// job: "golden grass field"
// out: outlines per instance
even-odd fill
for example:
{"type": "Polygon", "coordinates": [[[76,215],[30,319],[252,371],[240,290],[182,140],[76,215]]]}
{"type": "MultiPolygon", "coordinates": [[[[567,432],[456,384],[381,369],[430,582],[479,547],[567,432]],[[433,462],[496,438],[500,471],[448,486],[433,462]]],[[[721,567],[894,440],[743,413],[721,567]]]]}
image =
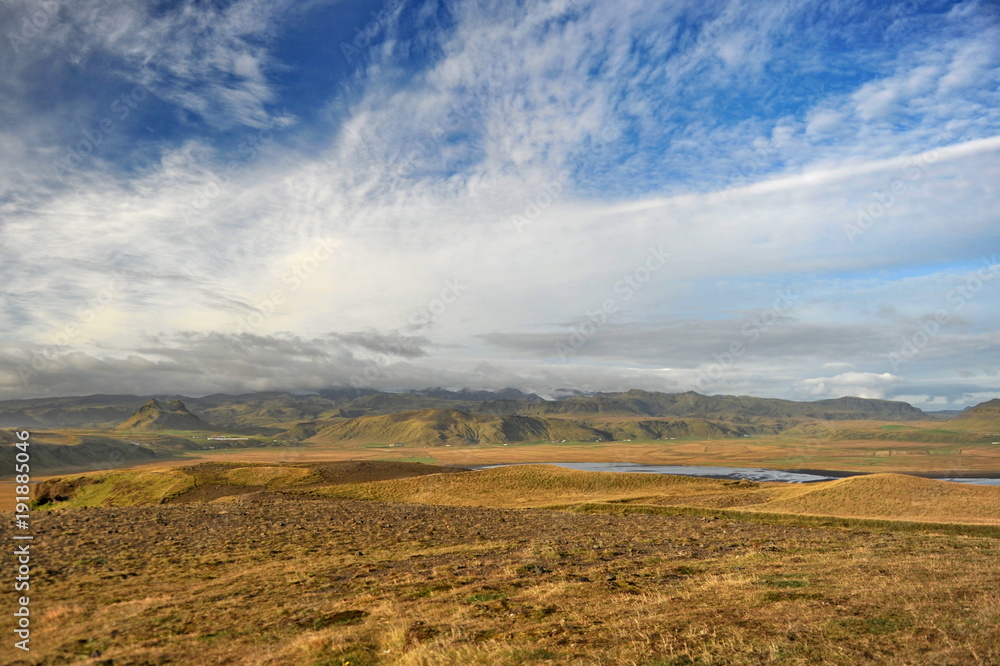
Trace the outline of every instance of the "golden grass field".
{"type": "MultiPolygon", "coordinates": [[[[434,464],[474,466],[503,463],[545,462],[619,462],[672,465],[745,466],[778,469],[820,469],[876,473],[893,472],[945,476],[952,475],[1000,476],[1000,445],[983,443],[927,442],[883,439],[825,439],[819,436],[776,435],[750,438],[619,442],[513,443],[506,445],[443,446],[385,446],[367,442],[349,442],[336,445],[313,445],[286,447],[242,448],[178,452],[155,461],[130,466],[145,469],[181,466],[201,461],[238,459],[257,462],[281,463],[332,460],[379,460],[418,461],[434,464]]],[[[823,424],[827,432],[842,434],[868,430],[867,434],[897,435],[896,425],[876,422],[823,424]]],[[[42,433],[47,441],[73,446],[84,436],[110,433],[94,430],[63,430],[42,433]]],[[[7,507],[13,502],[13,482],[0,478],[0,502],[7,507]]],[[[929,422],[916,429],[925,434],[941,422],[929,422]]],[[[106,469],[108,464],[96,461],[92,469],[106,469]]],[[[40,480],[64,470],[34,476],[40,480]]],[[[145,435],[153,439],[167,437],[156,433],[145,435]]]]}
{"type": "MultiPolygon", "coordinates": [[[[67,499],[36,513],[36,630],[30,659],[0,651],[6,664],[305,664],[346,666],[567,664],[657,666],[688,664],[992,664],[1000,662],[1000,490],[887,474],[803,485],[575,471],[551,466],[520,466],[465,472],[417,464],[370,461],[277,463],[215,458],[195,465],[76,475],[49,482],[43,490],[67,499]]],[[[3,521],[0,538],[8,539],[9,521],[3,521]]]]}
{"type": "Polygon", "coordinates": [[[750,512],[934,522],[1000,525],[1000,487],[964,485],[897,474],[878,474],[807,484],[763,483],[662,475],[579,471],[543,465],[496,468],[461,474],[439,475],[355,484],[343,484],[319,488],[315,494],[379,501],[470,506],[545,507],[557,504],[623,502],[641,504],[737,509],[750,512]]]}

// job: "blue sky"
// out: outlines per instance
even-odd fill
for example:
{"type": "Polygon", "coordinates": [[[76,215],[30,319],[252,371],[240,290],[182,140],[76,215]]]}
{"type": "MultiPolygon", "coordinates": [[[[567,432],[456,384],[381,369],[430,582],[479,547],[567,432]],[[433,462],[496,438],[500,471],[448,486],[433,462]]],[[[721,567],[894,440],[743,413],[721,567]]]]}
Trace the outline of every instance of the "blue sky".
{"type": "Polygon", "coordinates": [[[854,395],[900,399],[934,410],[971,405],[1000,393],[1000,200],[1000,9],[993,2],[829,2],[341,1],[7,2],[0,11],[0,369],[0,397],[117,393],[205,393],[359,385],[390,389],[443,386],[481,388],[698,391],[809,399],[854,395]]]}

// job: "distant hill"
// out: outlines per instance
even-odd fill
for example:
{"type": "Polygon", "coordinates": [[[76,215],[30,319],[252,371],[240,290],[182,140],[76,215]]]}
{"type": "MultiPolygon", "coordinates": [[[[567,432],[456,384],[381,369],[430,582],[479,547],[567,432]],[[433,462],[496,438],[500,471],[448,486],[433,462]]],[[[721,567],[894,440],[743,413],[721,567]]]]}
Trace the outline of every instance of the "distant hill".
{"type": "Polygon", "coordinates": [[[234,428],[251,428],[272,427],[280,423],[287,424],[333,414],[341,405],[373,392],[354,391],[335,399],[314,394],[300,395],[283,392],[264,392],[238,395],[216,394],[198,398],[170,395],[101,395],[0,401],[0,428],[113,428],[129,418],[142,406],[152,400],[164,403],[180,400],[211,423],[221,427],[234,428]]]}
{"type": "Polygon", "coordinates": [[[319,429],[316,423],[301,423],[288,430],[288,435],[304,438],[314,432],[308,441],[315,443],[357,442],[391,444],[399,443],[425,445],[533,442],[562,441],[610,441],[696,437],[718,438],[737,437],[756,431],[753,427],[733,426],[697,418],[677,419],[623,419],[610,421],[529,416],[510,414],[501,415],[474,413],[451,409],[429,409],[381,415],[363,416],[335,423],[319,429]]]}
{"type": "Polygon", "coordinates": [[[412,392],[387,393],[348,388],[323,390],[316,393],[264,392],[237,395],[217,394],[196,398],[173,396],[95,395],[91,396],[0,401],[0,427],[53,428],[114,428],[152,400],[165,404],[180,400],[210,423],[227,428],[286,429],[295,423],[430,410],[452,410],[497,416],[597,418],[604,417],[705,419],[716,423],[725,422],[737,427],[782,421],[784,428],[791,420],[861,420],[902,421],[930,420],[930,416],[906,403],[850,397],[806,402],[739,396],[708,396],[693,392],[673,394],[635,390],[619,393],[578,394],[567,391],[550,400],[516,389],[478,391],[431,388],[412,392]]]}
{"type": "Polygon", "coordinates": [[[741,419],[754,418],[802,418],[830,420],[919,420],[928,418],[924,412],[903,402],[848,397],[810,402],[800,402],[744,396],[708,396],[693,392],[673,394],[632,390],[624,393],[608,393],[537,404],[526,408],[532,414],[576,414],[635,415],[657,417],[702,417],[737,422],[741,419]]]}
{"type": "Polygon", "coordinates": [[[191,430],[211,430],[213,427],[190,412],[180,400],[165,403],[152,399],[141,407],[125,421],[113,429],[117,431],[191,430]]]}
{"type": "Polygon", "coordinates": [[[43,398],[0,401],[0,427],[5,428],[101,427],[112,427],[130,416],[144,401],[143,397],[131,395],[92,395],[86,396],[43,398]]]}
{"type": "Polygon", "coordinates": [[[565,419],[549,419],[514,415],[498,416],[471,413],[450,409],[431,409],[382,415],[359,417],[328,426],[311,438],[309,442],[326,443],[348,441],[431,445],[440,444],[466,445],[472,443],[499,443],[548,440],[591,441],[608,436],[602,432],[565,419]]]}
{"type": "Polygon", "coordinates": [[[924,411],[930,417],[941,420],[947,420],[959,416],[963,410],[937,410],[935,411],[924,411]]]}
{"type": "Polygon", "coordinates": [[[232,428],[274,427],[279,425],[311,420],[335,415],[340,405],[362,397],[359,393],[334,398],[313,394],[300,395],[284,392],[261,392],[238,395],[216,394],[194,399],[185,399],[186,403],[214,424],[232,428]]]}
{"type": "Polygon", "coordinates": [[[966,430],[976,430],[981,431],[985,434],[1000,434],[1000,397],[976,405],[965,410],[955,418],[947,422],[948,427],[966,430]]]}

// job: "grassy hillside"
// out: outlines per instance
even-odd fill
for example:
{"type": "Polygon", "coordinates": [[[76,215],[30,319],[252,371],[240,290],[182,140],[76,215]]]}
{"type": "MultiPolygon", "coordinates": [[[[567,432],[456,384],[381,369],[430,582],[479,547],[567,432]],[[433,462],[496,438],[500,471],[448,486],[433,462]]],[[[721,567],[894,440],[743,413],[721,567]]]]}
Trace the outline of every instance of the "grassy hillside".
{"type": "Polygon", "coordinates": [[[263,490],[286,490],[320,496],[402,503],[523,508],[610,502],[661,506],[670,505],[780,514],[951,523],[1000,525],[1000,487],[966,485],[895,474],[876,474],[810,484],[760,483],[667,475],[576,471],[549,465],[519,465],[476,471],[466,471],[416,464],[378,462],[280,464],[208,463],[169,471],[170,484],[154,473],[128,471],[54,478],[39,486],[39,501],[70,502],[69,506],[122,506],[171,500],[206,501],[263,490]],[[144,483],[152,488],[140,494],[135,493],[144,483]]]}
{"type": "Polygon", "coordinates": [[[315,395],[295,395],[278,392],[264,392],[236,396],[220,394],[188,400],[188,404],[210,422],[232,428],[247,428],[276,427],[302,421],[309,421],[334,415],[340,407],[352,398],[352,394],[330,397],[315,395]]]}
{"type": "Polygon", "coordinates": [[[94,395],[81,397],[46,398],[0,401],[0,426],[5,428],[112,427],[127,418],[148,399],[130,395],[94,395]]]}
{"type": "Polygon", "coordinates": [[[975,431],[989,435],[1000,441],[1000,399],[994,399],[969,408],[964,411],[957,417],[946,422],[948,428],[975,431]]]}
{"type": "Polygon", "coordinates": [[[775,426],[762,424],[738,426],[696,418],[676,419],[635,419],[612,417],[580,419],[563,417],[540,417],[471,413],[453,409],[430,409],[348,419],[321,427],[314,423],[298,424],[288,431],[289,436],[306,435],[311,443],[324,444],[347,442],[395,443],[426,446],[449,444],[455,446],[475,444],[560,441],[579,442],[638,440],[699,437],[706,438],[735,438],[761,430],[772,431],[775,426]]]}
{"type": "Polygon", "coordinates": [[[578,501],[607,501],[640,496],[690,496],[708,492],[718,492],[725,488],[735,486],[736,482],[691,477],[648,474],[600,473],[578,471],[547,465],[524,465],[503,467],[452,475],[348,485],[317,489],[315,494],[394,502],[410,502],[467,506],[535,507],[578,501]]]}
{"type": "Polygon", "coordinates": [[[718,508],[737,508],[745,511],[913,521],[1000,525],[1000,487],[972,486],[895,474],[877,474],[809,484],[752,483],[677,476],[576,471],[545,465],[503,467],[457,475],[349,485],[317,489],[318,494],[372,500],[474,506],[536,507],[579,502],[628,502],[718,508]]]}
{"type": "Polygon", "coordinates": [[[194,477],[175,470],[139,471],[129,470],[67,476],[44,481],[37,486],[34,499],[37,507],[46,510],[54,508],[69,508],[89,506],[134,506],[160,503],[165,499],[191,489],[194,485],[194,477]]]}
{"type": "MultiPolygon", "coordinates": [[[[31,467],[36,473],[54,470],[64,470],[74,468],[91,469],[149,462],[170,454],[166,447],[156,449],[131,442],[99,435],[61,435],[45,433],[41,435],[33,434],[31,441],[31,467]]],[[[5,446],[0,454],[0,458],[7,469],[13,469],[15,450],[11,447],[5,446]]],[[[178,440],[174,448],[179,449],[182,441],[190,445],[186,440],[178,440]]]]}
{"type": "Polygon", "coordinates": [[[560,419],[547,419],[509,415],[500,417],[470,413],[448,409],[433,409],[376,416],[362,416],[325,427],[307,441],[314,443],[359,442],[375,442],[384,444],[459,445],[549,440],[592,441],[606,435],[595,430],[571,421],[560,419]]]}
{"type": "Polygon", "coordinates": [[[156,471],[130,470],[77,474],[51,478],[39,483],[34,496],[36,503],[48,510],[56,508],[147,505],[178,502],[203,502],[235,497],[252,492],[302,490],[331,487],[344,483],[380,481],[434,474],[441,475],[456,473],[456,469],[412,463],[374,461],[343,461],[339,462],[282,465],[238,462],[224,463],[207,463],[156,471]]]}
{"type": "Polygon", "coordinates": [[[167,430],[200,431],[215,430],[215,428],[190,412],[180,400],[164,402],[153,399],[142,406],[127,419],[113,429],[117,431],[136,432],[167,430]]]}
{"type": "Polygon", "coordinates": [[[742,419],[763,418],[846,420],[915,420],[928,418],[923,412],[906,403],[849,397],[811,402],[800,402],[744,396],[707,396],[692,392],[676,394],[632,390],[622,393],[600,394],[524,406],[523,413],[536,414],[587,414],[665,417],[700,417],[715,420],[738,422],[742,419]]]}
{"type": "Polygon", "coordinates": [[[955,443],[985,443],[993,441],[983,434],[982,428],[967,428],[953,420],[908,423],[860,422],[835,422],[813,421],[796,424],[782,431],[782,435],[789,437],[799,436],[822,439],[830,441],[867,440],[955,443]]]}
{"type": "Polygon", "coordinates": [[[735,425],[695,418],[657,419],[638,419],[606,418],[588,420],[581,422],[587,426],[593,428],[612,440],[655,440],[669,438],[734,438],[768,429],[764,424],[744,425],[735,425]]]}
{"type": "Polygon", "coordinates": [[[754,510],[773,512],[865,518],[882,518],[918,521],[1000,524],[1000,487],[958,484],[898,474],[876,474],[849,478],[804,486],[800,492],[789,492],[783,497],[745,507],[754,510]]]}
{"type": "Polygon", "coordinates": [[[57,428],[112,427],[126,419],[137,409],[152,398],[164,403],[180,399],[208,422],[227,428],[273,428],[297,422],[434,409],[453,409],[484,414],[534,416],[570,415],[580,417],[609,416],[698,418],[736,423],[747,423],[756,419],[888,420],[903,421],[927,419],[927,415],[905,403],[855,398],[801,402],[740,396],[707,396],[696,393],[669,394],[636,390],[625,392],[547,400],[512,389],[497,391],[450,391],[438,389],[407,393],[383,393],[353,389],[331,389],[308,395],[277,392],[230,395],[219,394],[204,397],[103,395],[0,401],[0,427],[57,428]]]}

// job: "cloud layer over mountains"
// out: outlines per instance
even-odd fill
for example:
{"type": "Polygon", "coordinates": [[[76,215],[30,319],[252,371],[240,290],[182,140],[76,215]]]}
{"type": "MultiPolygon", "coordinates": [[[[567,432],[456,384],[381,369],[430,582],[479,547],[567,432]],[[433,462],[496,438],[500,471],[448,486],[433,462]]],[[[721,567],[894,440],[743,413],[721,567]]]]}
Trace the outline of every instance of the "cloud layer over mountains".
{"type": "Polygon", "coordinates": [[[356,384],[383,389],[439,386],[663,390],[745,394],[803,399],[850,395],[896,398],[929,408],[972,405],[1000,392],[1000,28],[1000,10],[991,2],[599,2],[556,0],[379,3],[343,1],[21,2],[0,6],[0,11],[0,251],[0,398],[105,393],[211,393],[356,384]]]}

